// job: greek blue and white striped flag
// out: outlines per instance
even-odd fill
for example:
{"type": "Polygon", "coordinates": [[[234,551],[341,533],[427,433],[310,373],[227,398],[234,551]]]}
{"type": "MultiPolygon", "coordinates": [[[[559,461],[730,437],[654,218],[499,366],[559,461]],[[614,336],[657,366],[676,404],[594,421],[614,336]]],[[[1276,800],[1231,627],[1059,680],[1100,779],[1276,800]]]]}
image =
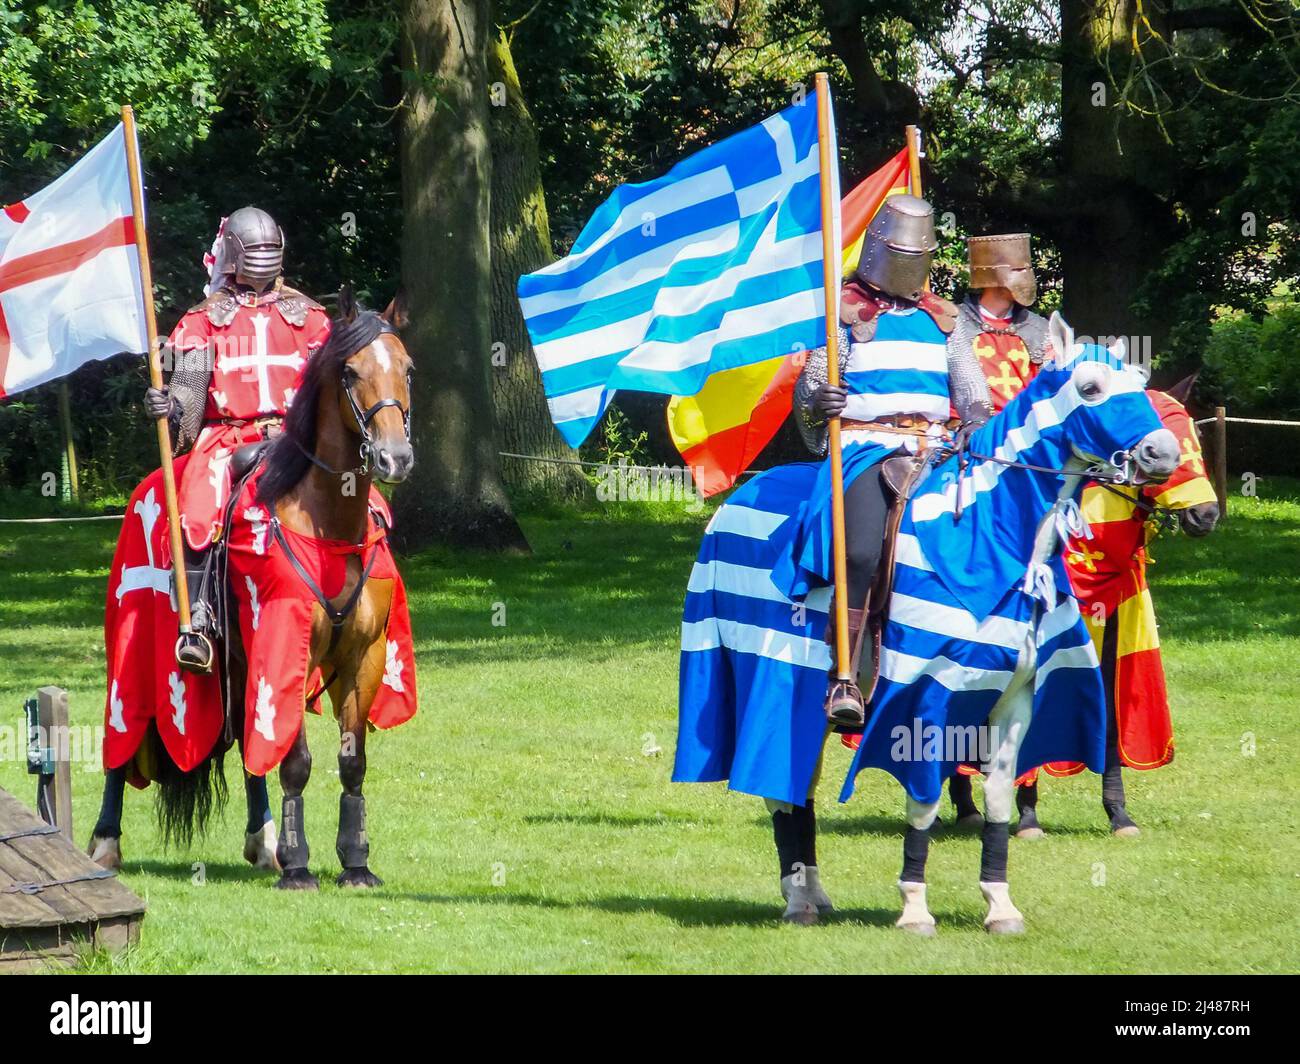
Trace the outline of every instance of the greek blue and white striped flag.
{"type": "MultiPolygon", "coordinates": [[[[817,101],[812,94],[806,100],[680,162],[661,179],[620,186],[589,220],[567,257],[519,280],[517,293],[537,357],[552,418],[568,444],[583,442],[619,388],[675,395],[694,395],[713,373],[825,344],[817,101]]],[[[831,190],[838,250],[839,200],[838,174],[833,172],[831,190]]]]}

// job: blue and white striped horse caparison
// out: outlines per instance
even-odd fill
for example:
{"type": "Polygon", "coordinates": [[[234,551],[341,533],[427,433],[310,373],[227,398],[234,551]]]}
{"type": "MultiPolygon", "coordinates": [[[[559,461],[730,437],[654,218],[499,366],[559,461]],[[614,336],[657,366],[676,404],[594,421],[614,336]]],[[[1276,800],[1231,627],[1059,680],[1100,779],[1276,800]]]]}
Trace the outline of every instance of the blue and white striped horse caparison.
{"type": "MultiPolygon", "coordinates": [[[[983,724],[1013,675],[1019,648],[1032,635],[1038,658],[1031,723],[1020,747],[1017,772],[1055,760],[1080,760],[1099,772],[1104,758],[1104,695],[1096,657],[1059,559],[1030,571],[1038,522],[1055,509],[1061,522],[1077,518],[1077,502],[1059,499],[1062,477],[983,461],[969,467],[962,480],[964,515],[954,522],[957,479],[954,458],[932,469],[915,491],[900,531],[895,587],[882,652],[881,678],[872,699],[866,732],[840,797],[847,800],[859,769],[879,766],[894,775],[917,801],[937,802],[944,778],[973,753],[954,748],[944,737],[983,724]]],[[[821,588],[803,602],[821,607],[799,618],[792,600],[751,571],[778,563],[787,523],[806,500],[818,467],[805,464],[774,469],[745,485],[718,511],[705,538],[687,599],[683,636],[676,780],[731,778],[732,788],[801,804],[826,732],[822,710],[829,653],[821,642],[828,603],[821,588]],[[723,586],[714,560],[733,561],[730,527],[747,526],[744,548],[734,547],[734,560],[747,570],[743,585],[723,586]],[[764,515],[759,522],[728,513],[731,507],[764,515]],[[781,639],[801,638],[797,655],[781,639]]],[[[974,452],[1059,469],[1079,452],[1104,458],[1129,447],[1161,425],[1136,378],[1102,348],[1087,345],[1065,365],[1050,365],[971,441],[974,452]],[[1113,383],[1106,401],[1089,405],[1073,387],[1071,372],[1080,361],[1106,362],[1113,383]]]]}

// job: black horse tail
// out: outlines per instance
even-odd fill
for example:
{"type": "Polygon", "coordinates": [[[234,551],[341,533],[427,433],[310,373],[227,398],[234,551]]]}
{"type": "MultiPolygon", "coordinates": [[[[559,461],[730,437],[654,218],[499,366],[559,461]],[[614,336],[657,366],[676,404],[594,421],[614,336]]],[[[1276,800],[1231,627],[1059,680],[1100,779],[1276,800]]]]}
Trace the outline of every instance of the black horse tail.
{"type": "Polygon", "coordinates": [[[196,838],[205,836],[211,817],[223,811],[229,795],[224,771],[224,749],[219,742],[217,748],[190,771],[182,771],[171,758],[156,732],[150,729],[156,755],[154,759],[154,781],[158,787],[155,805],[157,818],[165,849],[174,845],[187,850],[196,838]]]}

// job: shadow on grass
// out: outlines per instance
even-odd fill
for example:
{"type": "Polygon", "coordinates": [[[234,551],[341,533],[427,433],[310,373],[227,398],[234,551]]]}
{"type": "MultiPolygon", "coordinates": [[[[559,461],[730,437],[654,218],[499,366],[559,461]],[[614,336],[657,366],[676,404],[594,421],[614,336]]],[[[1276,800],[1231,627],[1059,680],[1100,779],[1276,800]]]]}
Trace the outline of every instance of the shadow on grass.
{"type": "MultiPolygon", "coordinates": [[[[390,892],[382,890],[359,896],[373,900],[399,899],[430,904],[453,905],[504,905],[568,911],[593,910],[620,915],[649,914],[666,918],[683,927],[719,927],[779,925],[782,908],[779,903],[767,904],[732,898],[695,898],[675,896],[649,896],[619,895],[573,900],[551,898],[533,894],[502,892],[458,895],[390,892]]],[[[874,926],[890,926],[897,918],[897,914],[883,909],[861,908],[841,911],[825,919],[827,923],[850,920],[874,926]]]]}
{"type": "Polygon", "coordinates": [[[203,860],[189,855],[178,855],[174,860],[153,858],[139,860],[125,859],[121,871],[126,875],[142,874],[175,881],[191,882],[196,874],[193,865],[200,865],[206,883],[211,884],[236,881],[243,882],[265,881],[269,885],[275,882],[277,874],[256,868],[245,862],[203,860]]]}

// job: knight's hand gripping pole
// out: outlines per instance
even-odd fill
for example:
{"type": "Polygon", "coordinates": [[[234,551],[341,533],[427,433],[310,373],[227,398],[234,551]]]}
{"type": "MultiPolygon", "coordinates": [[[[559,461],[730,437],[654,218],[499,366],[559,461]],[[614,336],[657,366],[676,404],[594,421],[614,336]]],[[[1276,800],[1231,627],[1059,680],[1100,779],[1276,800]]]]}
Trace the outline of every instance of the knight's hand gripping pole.
{"type": "MultiPolygon", "coordinates": [[[[175,649],[178,664],[188,671],[206,673],[211,671],[215,657],[214,648],[205,634],[193,632],[187,576],[168,419],[164,416],[155,420],[164,486],[164,496],[168,522],[173,577],[178,611],[178,638],[175,649]]],[[[133,111],[129,104],[121,107],[121,117],[124,128],[128,171],[132,203],[134,236],[137,250],[148,350],[150,384],[161,391],[163,383],[143,202],[143,187],[133,111]]]]}
{"type": "MultiPolygon", "coordinates": [[[[852,663],[849,630],[843,472],[840,417],[828,418],[829,457],[831,468],[834,593],[835,675],[829,687],[825,707],[828,719],[834,724],[860,728],[865,720],[864,706],[852,663]]],[[[826,73],[817,73],[815,82],[817,99],[825,312],[827,341],[828,384],[839,387],[839,248],[835,246],[836,230],[831,175],[839,160],[833,157],[829,85],[826,73]]]]}

